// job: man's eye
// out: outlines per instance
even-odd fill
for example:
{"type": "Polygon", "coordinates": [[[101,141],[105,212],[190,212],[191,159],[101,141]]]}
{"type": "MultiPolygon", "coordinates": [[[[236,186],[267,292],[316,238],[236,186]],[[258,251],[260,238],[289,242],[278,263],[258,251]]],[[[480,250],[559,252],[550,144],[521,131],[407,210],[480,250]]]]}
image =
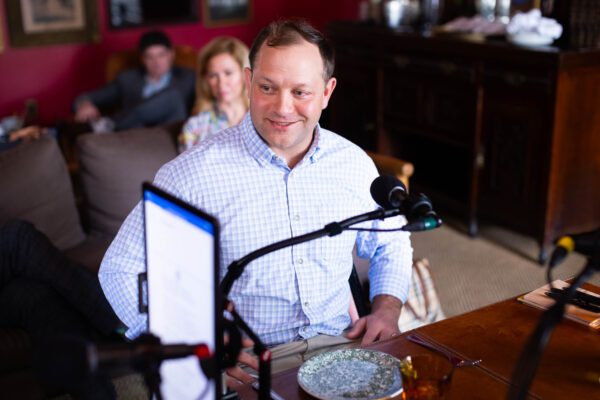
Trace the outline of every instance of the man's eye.
{"type": "Polygon", "coordinates": [[[309,95],[309,93],[305,91],[298,90],[293,93],[298,97],[305,97],[309,95]]]}
{"type": "Polygon", "coordinates": [[[272,92],[272,88],[269,86],[265,85],[261,85],[260,87],[261,91],[265,92],[263,93],[268,93],[272,92]]]}

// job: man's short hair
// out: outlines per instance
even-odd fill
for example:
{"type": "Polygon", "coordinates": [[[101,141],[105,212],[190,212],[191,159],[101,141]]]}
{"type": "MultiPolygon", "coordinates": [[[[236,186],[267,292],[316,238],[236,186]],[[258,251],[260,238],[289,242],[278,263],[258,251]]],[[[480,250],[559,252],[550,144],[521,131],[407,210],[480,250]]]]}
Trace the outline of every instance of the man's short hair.
{"type": "Polygon", "coordinates": [[[155,30],[153,31],[149,31],[144,33],[141,37],[138,44],[138,48],[139,52],[143,54],[146,49],[152,46],[157,45],[162,45],[171,50],[172,46],[171,40],[163,31],[155,30]]]}
{"type": "Polygon", "coordinates": [[[280,20],[272,22],[261,30],[253,42],[249,54],[250,68],[254,68],[256,57],[263,43],[270,47],[280,47],[299,44],[304,40],[317,46],[319,50],[324,66],[323,78],[327,82],[333,75],[335,63],[334,51],[332,46],[325,36],[305,20],[301,19],[291,19],[287,20],[280,20]]]}

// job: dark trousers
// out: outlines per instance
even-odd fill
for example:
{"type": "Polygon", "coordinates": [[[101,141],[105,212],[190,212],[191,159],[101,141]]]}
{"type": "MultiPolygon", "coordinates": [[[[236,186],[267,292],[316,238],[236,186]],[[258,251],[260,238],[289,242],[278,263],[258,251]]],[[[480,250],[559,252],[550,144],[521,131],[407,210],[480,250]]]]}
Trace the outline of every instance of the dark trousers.
{"type": "Polygon", "coordinates": [[[188,116],[187,108],[180,91],[173,88],[168,88],[153,95],[137,104],[135,107],[121,112],[114,117],[115,127],[115,131],[137,128],[148,126],[154,126],[176,122],[185,120],[188,116]]]}
{"type": "Polygon", "coordinates": [[[40,232],[35,229],[30,223],[22,221],[13,221],[0,226],[0,326],[21,327],[33,335],[67,332],[80,332],[92,330],[107,336],[121,324],[104,295],[96,275],[82,266],[68,259],[40,232]]]}
{"type": "MultiPolygon", "coordinates": [[[[114,330],[122,325],[104,295],[96,275],[82,266],[68,259],[40,232],[29,223],[22,221],[12,221],[0,226],[0,328],[21,328],[29,333],[34,345],[47,342],[57,336],[70,336],[93,341],[106,339],[114,330]]],[[[114,389],[107,379],[94,377],[90,377],[80,389],[75,389],[76,397],[106,399],[115,397],[114,389]]]]}

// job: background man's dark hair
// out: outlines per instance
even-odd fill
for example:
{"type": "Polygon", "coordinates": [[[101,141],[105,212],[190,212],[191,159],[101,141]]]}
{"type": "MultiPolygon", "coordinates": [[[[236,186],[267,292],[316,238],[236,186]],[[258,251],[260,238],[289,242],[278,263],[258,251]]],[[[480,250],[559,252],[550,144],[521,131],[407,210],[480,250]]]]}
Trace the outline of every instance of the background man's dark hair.
{"type": "Polygon", "coordinates": [[[152,30],[144,33],[141,37],[138,44],[138,49],[141,54],[148,48],[155,45],[161,45],[171,49],[172,45],[171,41],[167,35],[163,32],[158,30],[152,30]]]}
{"type": "Polygon", "coordinates": [[[261,30],[253,42],[249,54],[250,68],[254,68],[256,57],[263,43],[270,47],[274,47],[287,46],[301,43],[304,40],[317,46],[324,64],[324,70],[323,77],[326,82],[332,77],[334,70],[334,51],[332,46],[325,36],[306,21],[301,19],[291,19],[274,21],[261,30]]]}

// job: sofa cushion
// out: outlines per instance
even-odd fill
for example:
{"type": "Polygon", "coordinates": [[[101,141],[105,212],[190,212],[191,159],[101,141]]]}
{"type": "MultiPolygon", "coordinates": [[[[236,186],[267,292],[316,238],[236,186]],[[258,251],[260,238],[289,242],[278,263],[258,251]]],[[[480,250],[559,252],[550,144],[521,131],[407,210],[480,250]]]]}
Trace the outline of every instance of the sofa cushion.
{"type": "Polygon", "coordinates": [[[82,188],[85,196],[91,232],[114,236],[127,215],[141,198],[141,183],[146,180],[151,181],[160,167],[177,155],[176,145],[172,132],[163,128],[145,128],[119,132],[115,134],[88,134],[80,136],[77,143],[79,157],[82,188]]]}
{"type": "Polygon", "coordinates": [[[0,221],[11,219],[21,219],[31,222],[36,228],[42,232],[61,250],[72,247],[83,241],[85,236],[81,226],[78,212],[75,203],[72,185],[66,164],[55,140],[50,137],[43,137],[38,140],[28,143],[24,143],[6,151],[0,152],[0,189],[2,193],[0,197],[0,221]]]}

